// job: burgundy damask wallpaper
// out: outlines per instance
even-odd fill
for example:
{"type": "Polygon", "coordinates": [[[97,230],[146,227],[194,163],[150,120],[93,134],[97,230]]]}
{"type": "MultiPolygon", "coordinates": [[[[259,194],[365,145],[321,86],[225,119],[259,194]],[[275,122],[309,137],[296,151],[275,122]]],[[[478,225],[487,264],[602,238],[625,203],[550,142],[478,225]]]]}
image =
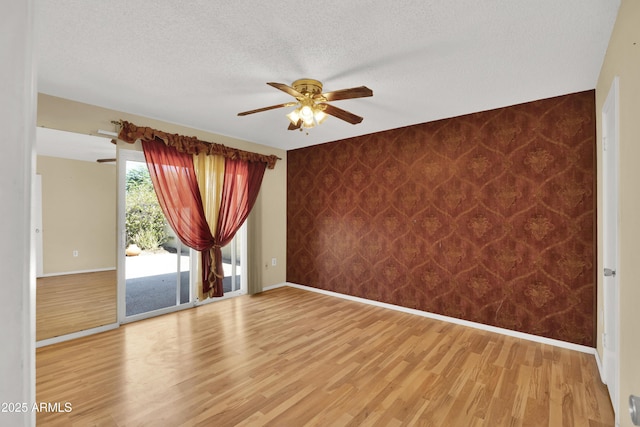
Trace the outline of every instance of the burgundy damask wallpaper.
{"type": "Polygon", "coordinates": [[[287,281],[300,284],[594,347],[595,313],[595,91],[588,91],[364,136],[288,151],[287,230],[287,281]]]}

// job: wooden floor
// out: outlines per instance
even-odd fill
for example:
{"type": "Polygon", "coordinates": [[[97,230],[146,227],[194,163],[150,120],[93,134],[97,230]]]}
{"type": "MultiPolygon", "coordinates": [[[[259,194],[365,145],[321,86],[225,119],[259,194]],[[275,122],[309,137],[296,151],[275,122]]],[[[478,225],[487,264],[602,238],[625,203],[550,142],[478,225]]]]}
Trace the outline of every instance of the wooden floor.
{"type": "Polygon", "coordinates": [[[116,295],[117,285],[116,270],[86,273],[38,278],[36,286],[36,337],[37,341],[117,322],[117,300],[116,295]]]}
{"type": "Polygon", "coordinates": [[[613,426],[613,414],[605,386],[600,382],[594,356],[287,287],[252,296],[244,296],[130,324],[104,333],[37,349],[37,402],[71,403],[71,413],[37,413],[37,424],[49,426],[360,426],[365,425],[388,426],[613,426]]]}

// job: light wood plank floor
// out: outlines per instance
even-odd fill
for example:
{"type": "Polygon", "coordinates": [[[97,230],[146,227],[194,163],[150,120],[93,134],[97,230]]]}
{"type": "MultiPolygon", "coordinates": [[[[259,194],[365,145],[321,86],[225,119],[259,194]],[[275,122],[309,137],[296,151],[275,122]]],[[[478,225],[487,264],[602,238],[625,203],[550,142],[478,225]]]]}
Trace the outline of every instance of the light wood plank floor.
{"type": "Polygon", "coordinates": [[[37,349],[37,402],[70,402],[73,410],[68,413],[37,413],[37,424],[49,426],[302,426],[401,426],[613,426],[613,414],[605,386],[600,382],[594,356],[287,287],[252,296],[244,296],[130,324],[105,333],[37,349]]]}
{"type": "Polygon", "coordinates": [[[38,341],[117,322],[117,283],[116,270],[108,271],[46,277],[37,279],[36,288],[36,337],[38,341]]]}

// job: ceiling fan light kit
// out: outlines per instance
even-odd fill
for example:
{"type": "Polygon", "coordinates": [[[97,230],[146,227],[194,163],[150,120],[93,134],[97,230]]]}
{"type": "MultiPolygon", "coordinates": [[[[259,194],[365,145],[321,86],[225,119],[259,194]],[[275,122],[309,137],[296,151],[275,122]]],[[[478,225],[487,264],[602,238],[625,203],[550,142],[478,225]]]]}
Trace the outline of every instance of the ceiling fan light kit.
{"type": "Polygon", "coordinates": [[[333,116],[352,124],[360,123],[363,118],[326,102],[372,96],[373,92],[368,88],[364,86],[324,93],[322,92],[323,86],[320,81],[312,79],[300,79],[293,82],[291,86],[285,84],[272,82],[266,84],[283,91],[296,98],[297,102],[291,102],[238,113],[238,117],[278,108],[295,106],[296,108],[286,115],[290,122],[288,130],[300,130],[312,128],[324,122],[329,115],[333,116]]]}
{"type": "Polygon", "coordinates": [[[324,112],[323,106],[314,102],[312,98],[304,98],[298,103],[298,107],[286,115],[290,120],[291,124],[302,130],[302,128],[312,128],[320,124],[326,120],[327,116],[324,112]]]}

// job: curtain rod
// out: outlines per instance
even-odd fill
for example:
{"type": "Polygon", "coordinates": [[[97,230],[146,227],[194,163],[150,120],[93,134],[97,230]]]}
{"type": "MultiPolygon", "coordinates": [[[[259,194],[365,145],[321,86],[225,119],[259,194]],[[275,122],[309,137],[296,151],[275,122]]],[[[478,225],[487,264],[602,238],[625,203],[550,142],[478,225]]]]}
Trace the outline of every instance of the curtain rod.
{"type": "Polygon", "coordinates": [[[227,146],[214,142],[203,141],[194,136],[186,136],[175,133],[170,133],[148,127],[138,126],[125,120],[120,121],[119,139],[128,143],[133,143],[137,140],[151,140],[158,139],[163,140],[166,145],[172,146],[181,152],[193,154],[220,155],[226,158],[243,160],[254,162],[262,162],[266,163],[269,169],[273,169],[277,161],[282,159],[272,154],[262,154],[227,146]]]}
{"type": "MultiPolygon", "coordinates": [[[[111,120],[110,122],[114,125],[120,127],[122,127],[122,120],[111,120]]],[[[278,160],[282,160],[282,158],[276,156],[276,157],[278,160]]]]}

